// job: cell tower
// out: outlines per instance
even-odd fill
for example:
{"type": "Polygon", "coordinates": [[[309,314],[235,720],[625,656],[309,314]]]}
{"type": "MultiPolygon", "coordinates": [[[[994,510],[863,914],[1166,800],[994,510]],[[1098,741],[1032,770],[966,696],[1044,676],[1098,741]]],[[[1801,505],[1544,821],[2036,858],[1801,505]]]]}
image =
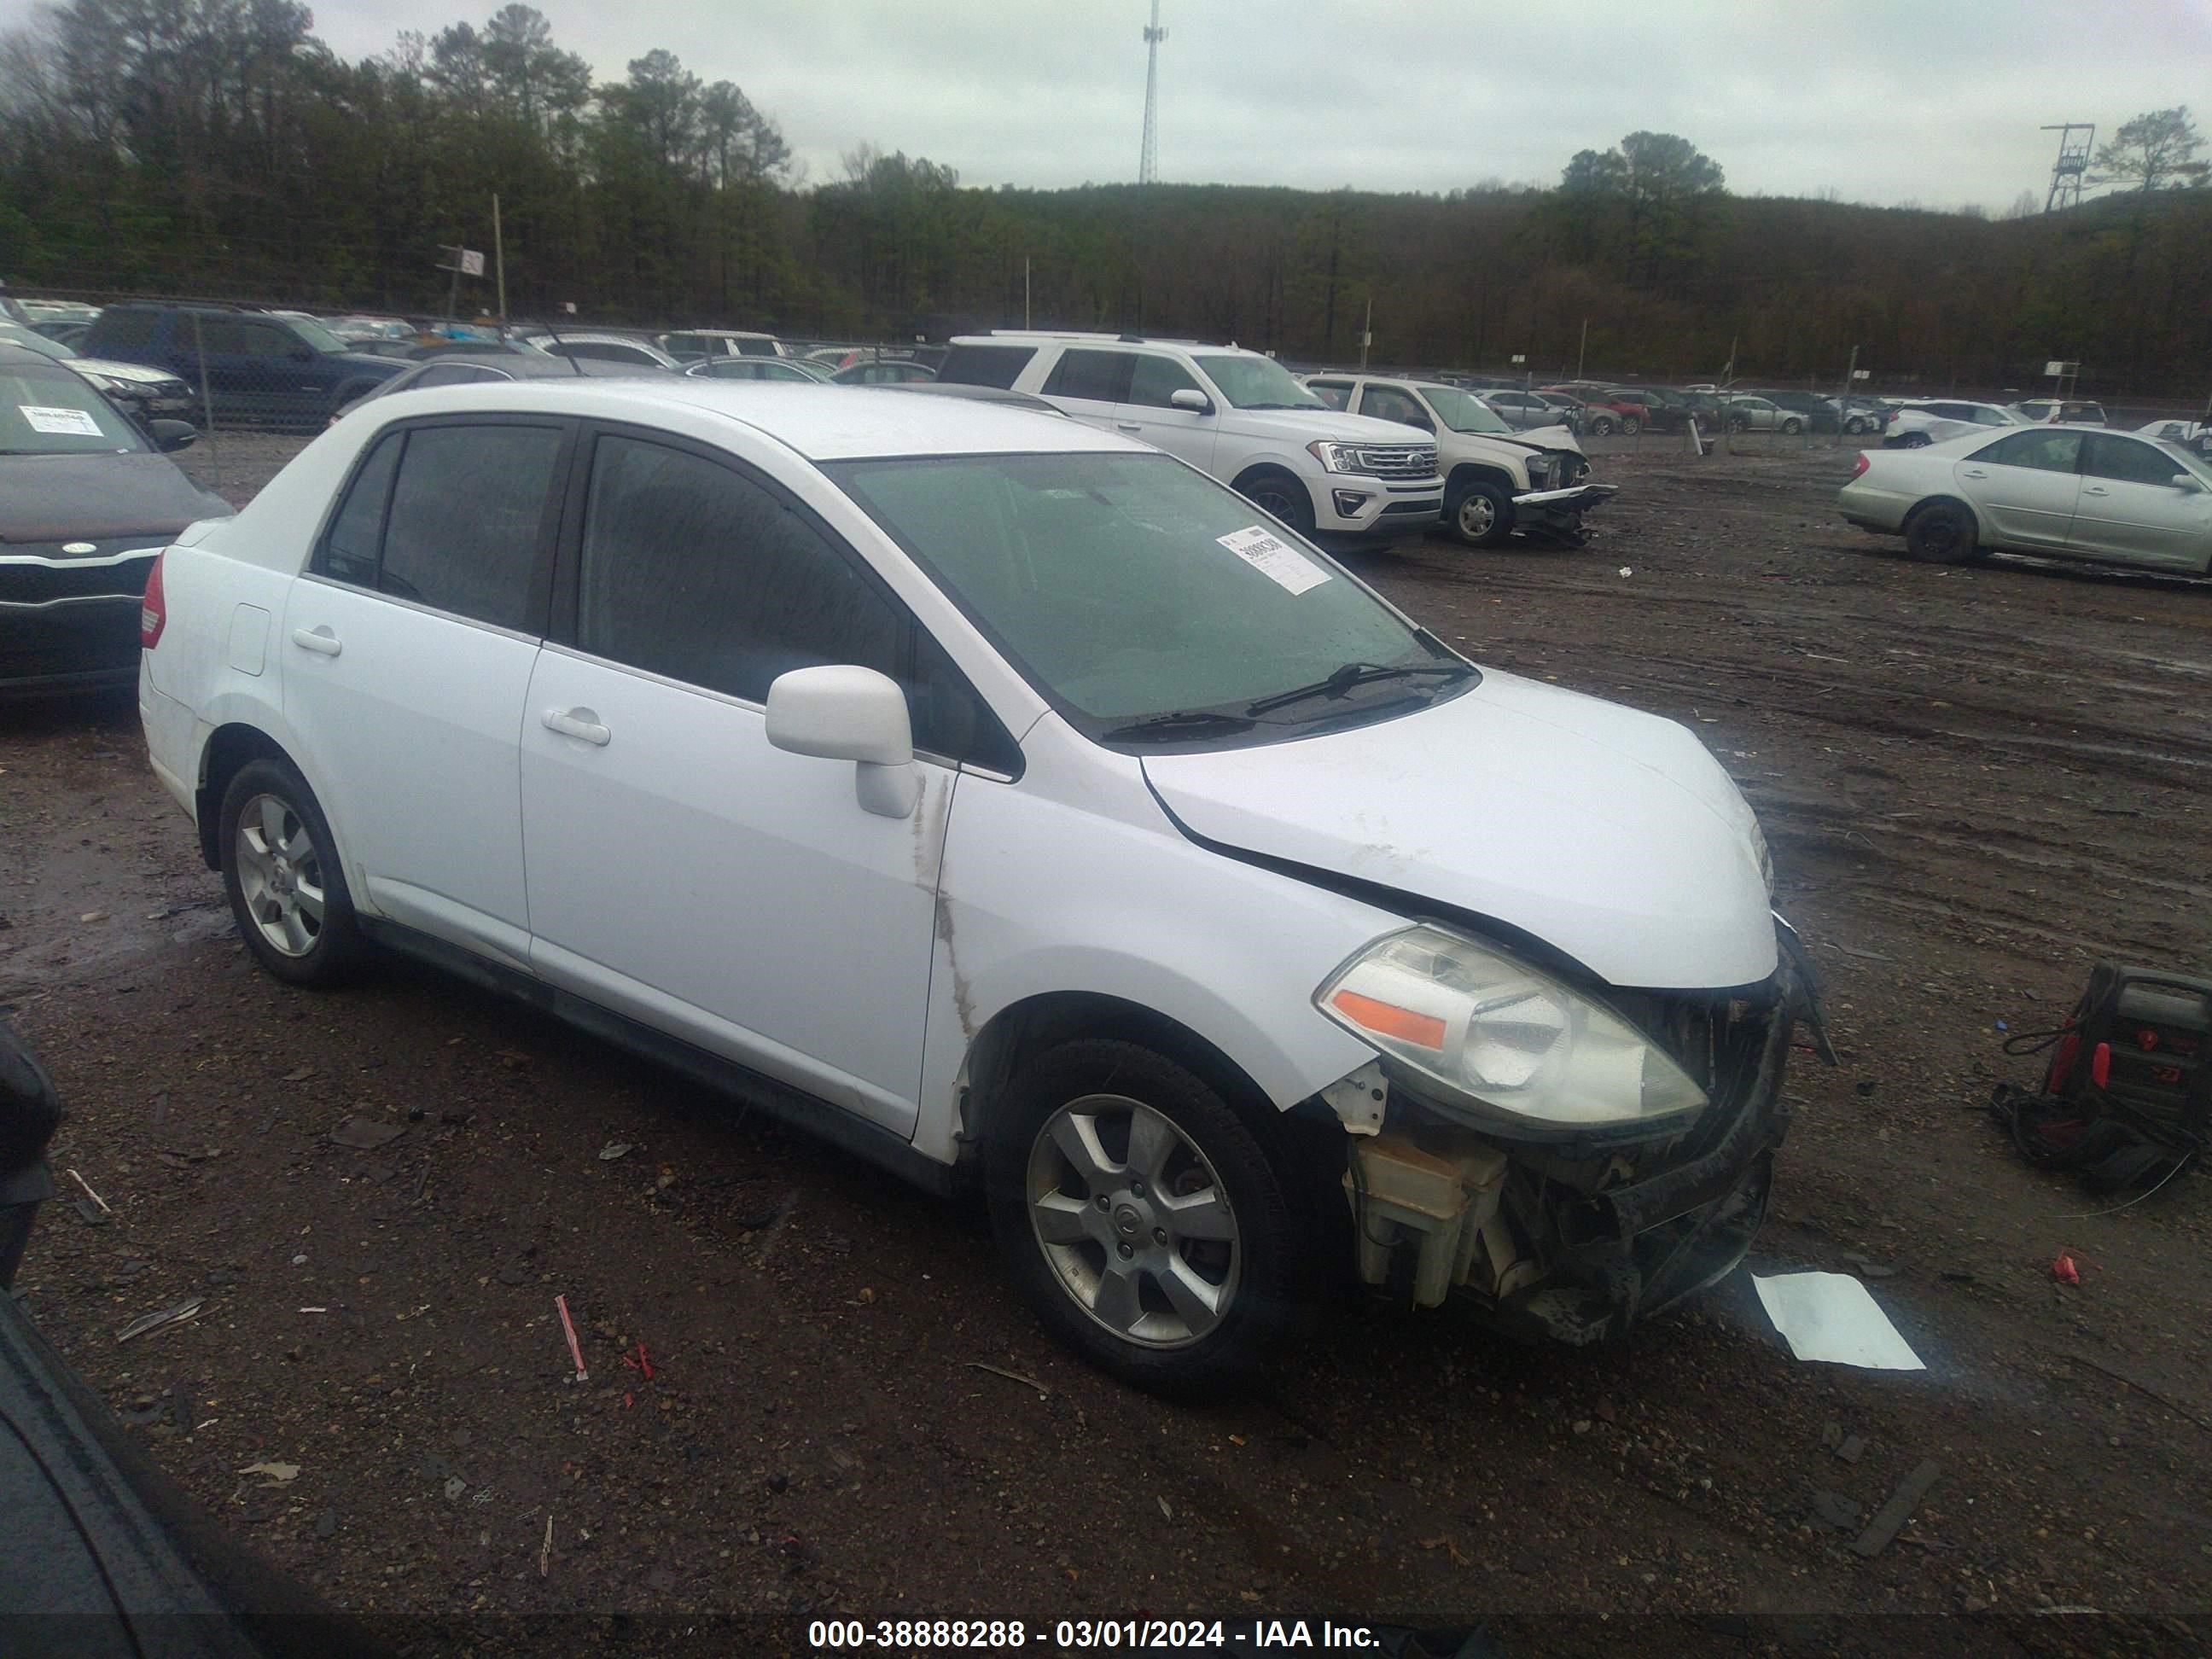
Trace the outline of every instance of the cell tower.
{"type": "Polygon", "coordinates": [[[1143,31],[1143,38],[1147,46],[1148,64],[1139,183],[1147,185],[1156,181],[1158,167],[1157,143],[1158,58],[1159,46],[1169,32],[1160,25],[1160,0],[1152,0],[1151,25],[1143,31]]]}
{"type": "Polygon", "coordinates": [[[2095,129],[2094,124],[2069,124],[2045,125],[2039,130],[2060,131],[2062,135],[2046,201],[2045,213],[2078,205],[2093,146],[2095,129]],[[2077,143],[2072,137],[2076,131],[2086,135],[2077,143]]]}

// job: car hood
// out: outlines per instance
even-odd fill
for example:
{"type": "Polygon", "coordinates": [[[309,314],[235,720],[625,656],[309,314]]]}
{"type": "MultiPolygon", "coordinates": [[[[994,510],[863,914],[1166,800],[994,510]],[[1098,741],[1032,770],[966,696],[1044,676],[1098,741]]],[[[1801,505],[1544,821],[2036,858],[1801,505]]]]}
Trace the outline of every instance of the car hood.
{"type": "Polygon", "coordinates": [[[79,356],[67,361],[68,366],[76,370],[100,374],[126,382],[149,384],[179,381],[180,378],[167,370],[140,363],[79,356]]]}
{"type": "Polygon", "coordinates": [[[1575,436],[1565,427],[1550,427],[1505,434],[1452,432],[1440,435],[1440,447],[1446,451],[1475,451],[1486,445],[1497,445],[1537,453],[1566,452],[1579,455],[1584,453],[1575,436]]]}
{"type": "Polygon", "coordinates": [[[1327,409],[1281,410],[1229,409],[1223,411],[1222,429],[1239,434],[1284,440],[1300,446],[1322,440],[1350,444],[1436,444],[1435,434],[1411,426],[1327,409]]]}
{"type": "Polygon", "coordinates": [[[1157,796],[1188,831],[1206,841],[1382,885],[1409,895],[1409,915],[1425,900],[1503,922],[1547,942],[1614,987],[1710,989],[1763,981],[1776,970],[1777,947],[1754,817],[1733,782],[1695,736],[1674,722],[1509,674],[1488,671],[1474,689],[1399,719],[1281,744],[1202,753],[1146,756],[1143,769],[1157,796]]]}
{"type": "Polygon", "coordinates": [[[149,453],[0,457],[0,543],[18,544],[102,539],[136,535],[170,537],[195,520],[232,514],[228,502],[194,486],[166,455],[149,453]]]}

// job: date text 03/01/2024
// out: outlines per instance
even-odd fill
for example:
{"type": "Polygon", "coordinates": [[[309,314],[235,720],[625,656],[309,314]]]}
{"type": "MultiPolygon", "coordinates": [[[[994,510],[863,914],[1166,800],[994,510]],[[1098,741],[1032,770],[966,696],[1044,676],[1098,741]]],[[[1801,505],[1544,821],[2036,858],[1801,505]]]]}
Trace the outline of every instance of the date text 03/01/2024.
{"type": "Polygon", "coordinates": [[[902,1619],[896,1620],[831,1620],[810,1622],[808,1641],[816,1650],[1014,1650],[1030,1646],[1068,1651],[1090,1650],[1140,1652],[1168,1649],[1243,1649],[1253,1650],[1300,1649],[1364,1650],[1380,1647],[1378,1633],[1366,1626],[1296,1619],[1200,1620],[1060,1620],[1049,1626],[1021,1620],[902,1619]]]}

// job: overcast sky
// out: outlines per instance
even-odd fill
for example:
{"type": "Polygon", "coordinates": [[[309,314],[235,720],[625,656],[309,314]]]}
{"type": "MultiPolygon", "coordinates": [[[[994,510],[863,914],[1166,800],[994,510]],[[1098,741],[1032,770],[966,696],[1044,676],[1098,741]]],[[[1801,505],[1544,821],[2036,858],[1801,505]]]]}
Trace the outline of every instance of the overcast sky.
{"type": "MultiPolygon", "coordinates": [[[[1575,149],[1607,147],[1640,127],[1681,134],[1723,164],[1732,191],[2002,210],[2024,189],[2042,197],[2056,143],[2043,122],[2094,120],[2101,134],[2143,110],[2202,100],[2197,118],[2212,125],[2212,0],[1162,0],[1159,173],[1167,180],[1438,191],[1496,179],[1553,184],[1575,149]]],[[[864,140],[955,167],[965,184],[1053,186],[1134,179],[1141,133],[1148,0],[634,0],[618,5],[543,0],[559,45],[584,54],[602,78],[621,78],[629,59],[664,46],[705,80],[732,79],[777,121],[816,182],[840,176],[839,154],[864,140]]],[[[496,0],[318,0],[315,31],[348,58],[386,51],[399,31],[483,21],[496,0]]],[[[36,0],[0,0],[0,27],[25,21],[36,0]]]]}

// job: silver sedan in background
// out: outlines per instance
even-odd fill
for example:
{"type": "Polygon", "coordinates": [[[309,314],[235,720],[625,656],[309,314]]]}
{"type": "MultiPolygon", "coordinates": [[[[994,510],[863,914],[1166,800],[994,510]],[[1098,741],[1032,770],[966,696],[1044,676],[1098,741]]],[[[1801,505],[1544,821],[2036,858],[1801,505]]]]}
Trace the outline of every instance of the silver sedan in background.
{"type": "Polygon", "coordinates": [[[1999,550],[2074,558],[2196,575],[2212,574],[2212,465],[2177,444],[2094,428],[2038,425],[1993,436],[1980,432],[1902,452],[1862,451],[1853,478],[1839,492],[1838,505],[1846,521],[1878,532],[1903,535],[1913,556],[1936,562],[1960,562],[1999,550]]]}

